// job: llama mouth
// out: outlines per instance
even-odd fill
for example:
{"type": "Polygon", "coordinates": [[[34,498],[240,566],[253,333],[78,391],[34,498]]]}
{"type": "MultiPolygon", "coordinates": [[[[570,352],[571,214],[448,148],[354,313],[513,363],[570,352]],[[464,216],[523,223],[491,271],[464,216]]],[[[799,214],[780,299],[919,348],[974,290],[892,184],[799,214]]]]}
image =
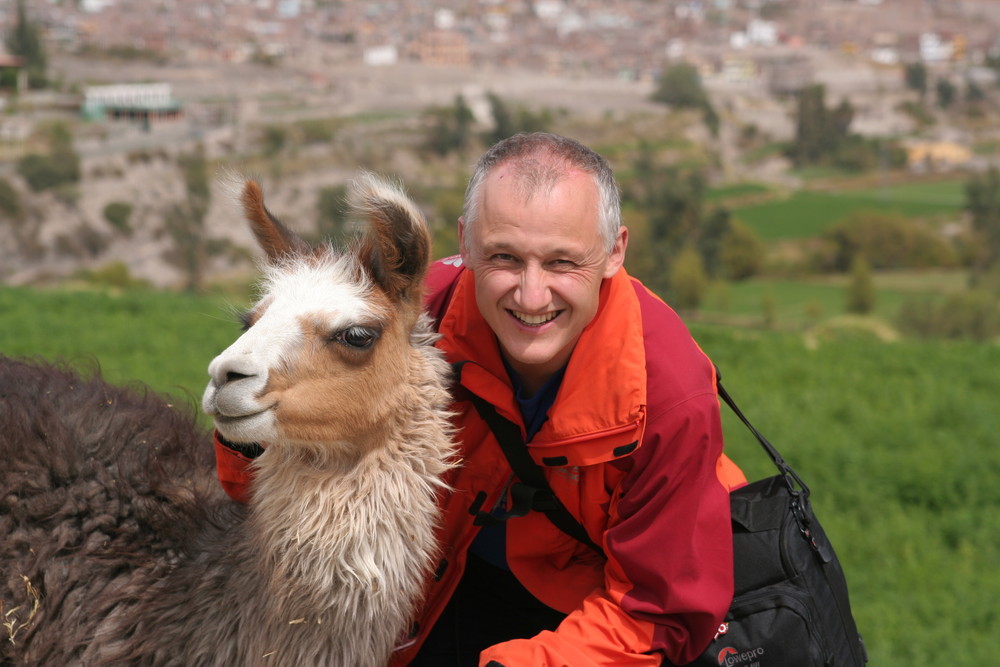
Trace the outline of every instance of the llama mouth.
{"type": "Polygon", "coordinates": [[[556,311],[535,315],[513,310],[507,310],[511,315],[523,325],[531,327],[539,327],[547,323],[552,321],[560,315],[562,311],[556,311]]]}
{"type": "Polygon", "coordinates": [[[218,413],[213,415],[215,430],[225,441],[245,446],[264,441],[272,441],[275,437],[275,428],[274,417],[269,409],[251,414],[235,416],[218,413]]]}
{"type": "Polygon", "coordinates": [[[263,452],[263,446],[257,442],[246,442],[231,440],[224,437],[220,432],[216,431],[216,436],[219,442],[230,449],[232,449],[242,453],[247,453],[254,452],[258,455],[263,452]]]}

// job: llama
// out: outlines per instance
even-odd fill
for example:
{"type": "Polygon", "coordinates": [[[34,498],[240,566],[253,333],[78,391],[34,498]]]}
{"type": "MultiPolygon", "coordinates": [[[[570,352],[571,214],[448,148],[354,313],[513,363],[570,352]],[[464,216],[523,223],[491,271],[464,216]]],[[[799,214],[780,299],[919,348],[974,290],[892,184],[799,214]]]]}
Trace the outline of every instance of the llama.
{"type": "Polygon", "coordinates": [[[0,637],[0,663],[62,665],[385,665],[406,634],[436,555],[437,502],[454,457],[448,410],[448,365],[436,349],[422,306],[422,279],[427,267],[430,241],[422,216],[397,186],[364,174],[352,189],[355,210],[371,222],[365,235],[347,251],[310,247],[266,210],[259,185],[249,180],[242,190],[243,209],[266,256],[262,295],[245,318],[246,332],[212,362],[202,404],[224,441],[261,445],[249,501],[245,506],[226,499],[215,477],[210,435],[154,393],[111,386],[56,366],[0,358],[0,480],[0,615],[6,636],[0,637]]]}

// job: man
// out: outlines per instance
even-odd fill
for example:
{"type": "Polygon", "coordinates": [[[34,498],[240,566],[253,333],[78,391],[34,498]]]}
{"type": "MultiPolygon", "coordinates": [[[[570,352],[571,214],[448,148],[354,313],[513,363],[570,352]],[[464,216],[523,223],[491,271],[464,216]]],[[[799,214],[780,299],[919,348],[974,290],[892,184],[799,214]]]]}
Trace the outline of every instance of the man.
{"type": "Polygon", "coordinates": [[[621,224],[618,187],[604,158],[575,141],[548,133],[518,135],[497,144],[481,158],[468,186],[459,232],[461,256],[435,263],[428,277],[428,310],[439,324],[440,346],[462,370],[454,395],[462,464],[449,481],[452,491],[444,498],[443,555],[410,640],[400,646],[393,665],[522,667],[655,666],[665,657],[678,665],[698,657],[715,633],[731,601],[733,581],[728,489],[746,480],[724,455],[714,369],[674,312],[622,269],[629,233],[621,224]],[[469,402],[470,393],[482,398],[518,427],[554,492],[604,553],[566,535],[539,511],[507,519],[513,473],[489,428],[469,402]]]}

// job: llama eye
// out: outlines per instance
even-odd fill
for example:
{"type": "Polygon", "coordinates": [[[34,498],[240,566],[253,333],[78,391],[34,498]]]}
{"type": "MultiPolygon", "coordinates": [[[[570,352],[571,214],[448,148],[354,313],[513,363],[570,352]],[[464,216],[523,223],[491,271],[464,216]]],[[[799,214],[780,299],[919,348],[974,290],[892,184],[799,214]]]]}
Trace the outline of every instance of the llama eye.
{"type": "Polygon", "coordinates": [[[240,314],[238,320],[241,326],[241,331],[246,332],[252,325],[252,318],[250,312],[245,312],[240,314]]]}
{"type": "Polygon", "coordinates": [[[361,350],[370,348],[379,337],[378,331],[367,327],[355,326],[339,332],[334,336],[334,340],[350,347],[361,350]]]}

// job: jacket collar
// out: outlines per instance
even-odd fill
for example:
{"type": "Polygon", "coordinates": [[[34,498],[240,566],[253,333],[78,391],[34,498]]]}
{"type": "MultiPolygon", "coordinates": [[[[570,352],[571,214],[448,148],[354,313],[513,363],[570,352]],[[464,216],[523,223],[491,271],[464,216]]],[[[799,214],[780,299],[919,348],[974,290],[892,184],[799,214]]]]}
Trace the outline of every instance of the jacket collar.
{"type": "MultiPolygon", "coordinates": [[[[640,444],[645,418],[646,396],[645,354],[639,303],[628,275],[623,268],[616,275],[603,281],[598,309],[594,319],[583,331],[570,359],[560,390],[550,411],[550,416],[528,447],[538,462],[544,465],[588,465],[613,459],[631,452],[640,444]]],[[[466,270],[461,274],[439,328],[442,338],[438,344],[446,353],[450,362],[465,362],[461,378],[461,386],[492,403],[501,415],[518,424],[522,423],[511,384],[500,355],[498,340],[476,306],[473,272],[466,270]]]]}

